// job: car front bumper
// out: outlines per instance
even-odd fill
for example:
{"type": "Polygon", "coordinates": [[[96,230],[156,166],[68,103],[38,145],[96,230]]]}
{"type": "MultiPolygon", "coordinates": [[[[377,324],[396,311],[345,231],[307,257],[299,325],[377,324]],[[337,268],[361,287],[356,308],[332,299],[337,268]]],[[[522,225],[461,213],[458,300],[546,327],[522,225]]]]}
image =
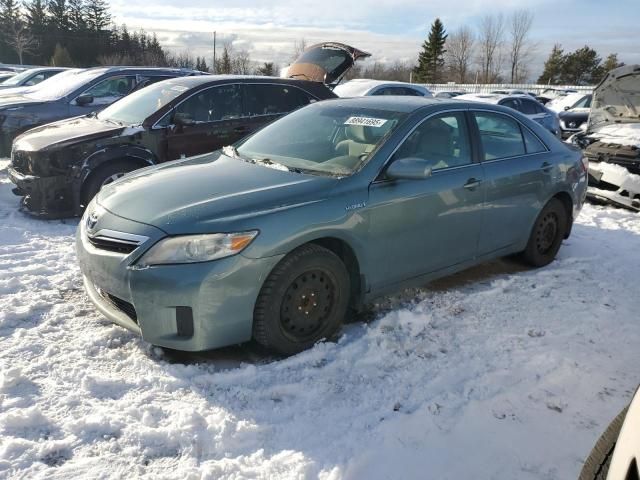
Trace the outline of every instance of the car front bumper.
{"type": "Polygon", "coordinates": [[[636,211],[640,211],[640,175],[636,175],[631,173],[625,168],[619,165],[602,162],[590,162],[589,167],[589,186],[587,192],[588,197],[594,200],[611,204],[636,211]]]}
{"type": "Polygon", "coordinates": [[[23,197],[23,204],[32,214],[48,218],[57,218],[79,214],[74,207],[77,196],[72,178],[64,175],[46,177],[24,174],[9,166],[8,171],[9,179],[16,185],[15,194],[23,197]]]}
{"type": "Polygon", "coordinates": [[[89,240],[84,219],[80,224],[76,238],[76,248],[87,294],[103,315],[115,323],[141,335],[144,340],[152,344],[183,351],[201,351],[241,343],[251,339],[254,306],[264,280],[282,256],[253,259],[238,255],[206,263],[157,266],[139,269],[135,267],[136,260],[153,244],[166,235],[154,227],[118,218],[117,222],[121,231],[124,223],[127,232],[150,238],[128,255],[96,248],[89,240]]]}

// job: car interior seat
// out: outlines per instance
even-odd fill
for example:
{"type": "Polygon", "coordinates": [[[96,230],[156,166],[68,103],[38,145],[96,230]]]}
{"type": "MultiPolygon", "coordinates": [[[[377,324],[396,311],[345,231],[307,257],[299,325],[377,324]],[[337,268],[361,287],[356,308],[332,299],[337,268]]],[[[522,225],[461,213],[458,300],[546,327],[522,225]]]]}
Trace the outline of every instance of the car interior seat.
{"type": "Polygon", "coordinates": [[[375,147],[375,141],[372,137],[372,133],[371,131],[373,127],[369,127],[360,125],[347,125],[345,128],[345,133],[346,139],[341,141],[336,145],[335,149],[338,154],[357,158],[363,155],[370,153],[375,147]]]}

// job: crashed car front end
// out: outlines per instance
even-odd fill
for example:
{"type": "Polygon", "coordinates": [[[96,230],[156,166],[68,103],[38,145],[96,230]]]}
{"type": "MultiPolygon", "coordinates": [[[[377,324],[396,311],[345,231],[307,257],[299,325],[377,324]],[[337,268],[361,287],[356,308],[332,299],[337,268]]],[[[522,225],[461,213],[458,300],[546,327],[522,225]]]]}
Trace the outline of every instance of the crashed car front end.
{"type": "Polygon", "coordinates": [[[74,213],[74,207],[79,197],[79,189],[76,185],[76,175],[70,175],[67,163],[54,152],[21,150],[14,147],[11,154],[11,163],[8,170],[10,180],[17,186],[13,191],[15,194],[23,197],[22,203],[31,214],[44,217],[59,217],[74,213]]]}
{"type": "Polygon", "coordinates": [[[589,161],[589,180],[588,197],[596,201],[609,203],[640,212],[640,65],[628,65],[610,71],[594,91],[588,125],[585,132],[574,136],[570,140],[584,149],[585,155],[589,161]]]}

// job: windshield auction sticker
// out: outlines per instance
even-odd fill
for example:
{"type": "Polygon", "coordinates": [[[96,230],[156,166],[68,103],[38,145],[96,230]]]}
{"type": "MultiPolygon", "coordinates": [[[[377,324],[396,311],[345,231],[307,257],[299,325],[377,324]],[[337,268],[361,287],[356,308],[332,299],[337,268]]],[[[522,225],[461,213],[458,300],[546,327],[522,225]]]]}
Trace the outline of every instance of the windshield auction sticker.
{"type": "Polygon", "coordinates": [[[384,125],[387,121],[386,119],[382,119],[367,117],[359,117],[353,116],[355,117],[351,117],[344,122],[345,125],[353,125],[375,127],[380,127],[384,125]]]}

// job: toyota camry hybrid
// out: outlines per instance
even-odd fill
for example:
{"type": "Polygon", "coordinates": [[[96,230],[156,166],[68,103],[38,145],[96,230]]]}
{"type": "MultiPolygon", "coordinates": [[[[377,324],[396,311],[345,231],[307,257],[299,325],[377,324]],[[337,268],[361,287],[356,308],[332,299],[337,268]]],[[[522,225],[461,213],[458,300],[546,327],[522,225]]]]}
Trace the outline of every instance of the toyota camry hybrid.
{"type": "Polygon", "coordinates": [[[538,268],[552,262],[585,200],[588,165],[579,150],[558,140],[552,133],[514,110],[501,106],[449,100],[383,96],[333,100],[311,104],[274,122],[250,136],[219,151],[142,169],[103,187],[87,207],[78,229],[76,247],[87,293],[100,311],[112,321],[139,334],[148,342],[173,349],[197,351],[245,342],[252,339],[282,354],[293,354],[337,333],[348,311],[382,294],[427,281],[499,256],[519,253],[526,262],[538,268]]]}

